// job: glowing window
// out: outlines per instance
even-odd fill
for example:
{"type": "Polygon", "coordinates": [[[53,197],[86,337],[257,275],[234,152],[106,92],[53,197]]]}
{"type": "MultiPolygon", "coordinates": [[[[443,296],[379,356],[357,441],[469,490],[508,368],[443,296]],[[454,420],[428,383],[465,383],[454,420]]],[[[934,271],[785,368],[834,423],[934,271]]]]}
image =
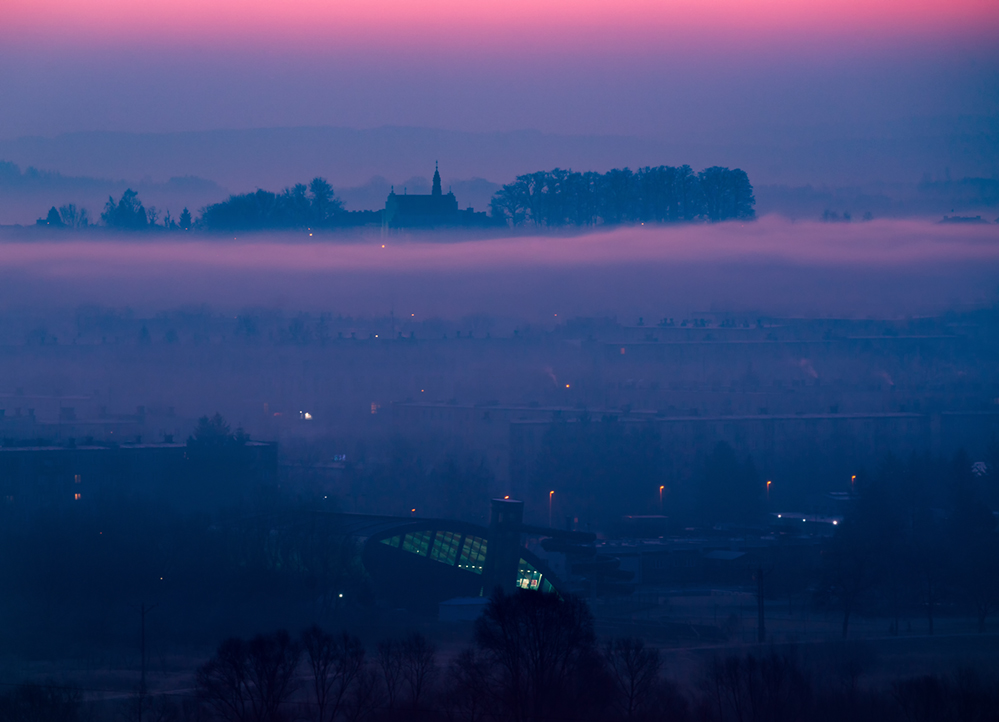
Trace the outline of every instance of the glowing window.
{"type": "Polygon", "coordinates": [[[74,474],[74,483],[78,484],[81,483],[81,476],[80,474],[76,474],[75,476],[74,474]]]}
{"type": "Polygon", "coordinates": [[[520,559],[516,586],[522,589],[538,590],[542,588],[543,575],[524,559],[520,559]]]}
{"type": "Polygon", "coordinates": [[[381,543],[388,545],[397,549],[400,545],[401,538],[399,535],[394,537],[388,538],[381,540],[381,543]]]}
{"type": "Polygon", "coordinates": [[[75,493],[74,495],[74,499],[76,500],[80,500],[81,498],[81,494],[79,493],[75,493]]]}
{"type": "Polygon", "coordinates": [[[487,549],[487,540],[473,536],[465,537],[458,566],[460,568],[468,570],[478,574],[482,574],[486,557],[487,549]]]}
{"type": "Polygon", "coordinates": [[[458,550],[461,539],[461,533],[438,531],[435,538],[430,554],[431,559],[453,566],[457,557],[458,550]]]}
{"type": "Polygon", "coordinates": [[[405,551],[426,557],[428,554],[430,543],[433,533],[432,531],[425,531],[406,534],[402,542],[401,549],[405,551]]]}

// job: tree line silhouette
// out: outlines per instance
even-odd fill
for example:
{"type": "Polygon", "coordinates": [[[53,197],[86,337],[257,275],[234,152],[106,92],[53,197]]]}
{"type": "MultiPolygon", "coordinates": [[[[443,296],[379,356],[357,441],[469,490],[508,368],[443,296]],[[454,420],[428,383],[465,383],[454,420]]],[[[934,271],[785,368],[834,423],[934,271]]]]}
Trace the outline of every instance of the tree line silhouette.
{"type": "Polygon", "coordinates": [[[995,677],[970,670],[870,683],[873,649],[863,645],[843,645],[812,653],[806,664],[795,645],[780,647],[762,645],[746,652],[718,654],[705,660],[691,682],[681,686],[670,678],[671,669],[660,650],[633,636],[598,641],[587,603],[575,597],[520,590],[508,595],[497,589],[474,627],[472,645],[443,659],[435,643],[419,632],[387,638],[369,648],[350,632],[331,633],[313,624],[296,638],[283,630],[250,638],[229,637],[219,644],[214,654],[194,671],[194,690],[153,696],[138,688],[130,698],[102,707],[84,705],[79,690],[59,685],[22,684],[0,696],[0,722],[31,720],[62,722],[108,719],[198,720],[202,722],[541,722],[799,722],[813,721],[898,722],[917,720],[990,722],[999,718],[999,685],[995,677]]]}
{"type": "MultiPolygon", "coordinates": [[[[519,593],[494,596],[476,627],[472,646],[444,660],[427,638],[410,635],[366,648],[356,637],[311,628],[300,637],[282,633],[226,640],[196,675],[197,694],[180,701],[139,697],[129,703],[162,705],[143,719],[257,720],[483,720],[828,720],[995,719],[967,714],[967,710],[995,710],[999,686],[969,673],[898,680],[880,688],[856,684],[866,664],[862,646],[846,643],[832,687],[789,650],[760,646],[750,653],[718,657],[703,667],[699,684],[680,687],[668,678],[664,657],[642,641],[628,638],[597,641],[588,607],[577,597],[519,593]],[[192,707],[171,717],[166,708],[177,703],[192,707]]],[[[219,612],[231,634],[273,627],[273,609],[283,609],[283,624],[306,626],[316,619],[343,624],[374,604],[354,544],[342,536],[327,514],[267,496],[268,515],[245,505],[238,513],[190,516],[138,499],[111,504],[96,516],[39,516],[26,526],[4,524],[3,544],[26,552],[5,556],[0,573],[13,609],[31,607],[39,616],[25,632],[32,646],[49,634],[64,644],[98,644],[120,634],[124,591],[160,600],[161,622],[199,641],[217,633],[219,612]],[[191,588],[200,590],[197,604],[186,603],[191,588]]],[[[885,621],[898,634],[905,619],[917,615],[931,634],[937,617],[973,614],[981,631],[999,603],[999,539],[992,510],[999,499],[996,448],[981,472],[961,453],[945,464],[917,455],[906,461],[888,457],[873,476],[858,472],[854,498],[832,537],[822,541],[815,565],[796,556],[794,544],[766,550],[768,572],[761,591],[770,602],[795,592],[806,605],[840,613],[844,637],[857,614],[885,621]]],[[[703,499],[695,512],[705,523],[751,521],[763,513],[759,479],[749,460],[720,445],[704,462],[703,499]],[[727,499],[722,506],[708,506],[711,498],[727,499]]],[[[187,443],[191,466],[177,489],[189,504],[195,491],[233,466],[246,437],[218,416],[203,418],[187,443]]],[[[30,685],[0,694],[0,720],[78,719],[82,708],[77,694],[30,685]]],[[[655,439],[599,427],[582,431],[578,442],[599,445],[625,464],[629,446],[644,456],[655,439]]],[[[458,465],[442,472],[442,484],[460,489],[476,470],[458,465]]],[[[597,494],[599,469],[593,479],[581,479],[580,493],[597,494]]],[[[634,467],[641,474],[656,465],[653,457],[634,467]]],[[[550,442],[561,446],[566,429],[560,427],[550,442]]],[[[398,462],[390,462],[384,476],[396,474],[398,462]]],[[[550,458],[545,468],[562,473],[550,458]]]]}
{"type": "Polygon", "coordinates": [[[238,230],[319,227],[331,226],[344,211],[342,202],[337,198],[331,185],[324,178],[316,177],[307,185],[297,184],[278,193],[258,189],[255,193],[233,195],[226,201],[203,208],[199,225],[208,230],[238,230]]]}
{"type": "MultiPolygon", "coordinates": [[[[582,173],[557,168],[518,176],[514,182],[503,186],[490,201],[490,214],[496,225],[553,228],[648,223],[742,220],[755,218],[753,188],[745,171],[714,166],[696,173],[687,165],[678,167],[664,166],[582,173]]],[[[187,207],[176,220],[168,210],[161,219],[157,208],[144,206],[136,191],[128,188],[117,201],[110,196],[99,219],[105,227],[126,231],[163,230],[247,231],[285,229],[329,229],[380,223],[380,211],[347,211],[327,180],[318,176],[307,184],[298,183],[278,193],[259,189],[251,193],[231,195],[227,200],[203,208],[195,221],[187,207]]],[[[46,217],[38,220],[38,226],[80,228],[90,225],[87,211],[72,205],[51,208],[46,217]]]]}
{"type": "Polygon", "coordinates": [[[873,478],[857,475],[858,495],[824,551],[817,601],[838,608],[842,615],[842,636],[847,638],[851,618],[860,611],[873,612],[889,617],[891,634],[899,634],[902,620],[914,611],[925,619],[927,633],[934,634],[936,618],[956,603],[974,613],[980,633],[985,632],[988,617],[999,609],[999,537],[994,509],[997,489],[996,469],[990,469],[982,476],[976,476],[965,453],[957,453],[949,471],[936,476],[927,460],[915,456],[906,463],[890,457],[873,478]],[[942,483],[946,490],[942,495],[935,485],[942,483]]]}
{"type": "Polygon", "coordinates": [[[583,173],[557,169],[518,176],[514,183],[504,185],[491,201],[491,214],[514,226],[529,224],[540,227],[587,226],[645,222],[656,223],[691,222],[700,219],[714,222],[755,217],[753,188],[745,171],[712,166],[697,174],[685,164],[679,167],[662,166],[642,168],[634,172],[627,168],[611,170],[603,174],[592,172],[583,173]]]}

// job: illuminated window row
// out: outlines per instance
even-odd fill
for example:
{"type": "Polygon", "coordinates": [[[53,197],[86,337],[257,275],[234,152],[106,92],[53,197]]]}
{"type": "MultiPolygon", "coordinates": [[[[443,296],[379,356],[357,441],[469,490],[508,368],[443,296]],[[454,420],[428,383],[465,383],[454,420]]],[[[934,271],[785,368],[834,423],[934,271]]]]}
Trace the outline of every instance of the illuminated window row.
{"type": "Polygon", "coordinates": [[[516,586],[521,589],[541,591],[545,593],[550,593],[554,591],[554,588],[548,580],[544,579],[543,574],[533,567],[530,563],[523,559],[519,560],[518,575],[516,586]]]}
{"type": "Polygon", "coordinates": [[[455,565],[456,559],[458,568],[479,574],[483,573],[487,550],[487,540],[476,536],[466,536],[462,543],[462,533],[447,531],[419,531],[380,540],[383,544],[451,566],[455,565]]]}

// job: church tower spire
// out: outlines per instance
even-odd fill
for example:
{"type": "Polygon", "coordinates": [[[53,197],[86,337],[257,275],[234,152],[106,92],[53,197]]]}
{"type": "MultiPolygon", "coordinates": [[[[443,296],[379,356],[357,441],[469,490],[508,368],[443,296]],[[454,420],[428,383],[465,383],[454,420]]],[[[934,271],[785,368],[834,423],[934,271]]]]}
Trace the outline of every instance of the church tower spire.
{"type": "Polygon", "coordinates": [[[439,197],[442,195],[441,177],[440,176],[438,166],[438,164],[435,160],[435,173],[433,177],[432,196],[439,197]]]}

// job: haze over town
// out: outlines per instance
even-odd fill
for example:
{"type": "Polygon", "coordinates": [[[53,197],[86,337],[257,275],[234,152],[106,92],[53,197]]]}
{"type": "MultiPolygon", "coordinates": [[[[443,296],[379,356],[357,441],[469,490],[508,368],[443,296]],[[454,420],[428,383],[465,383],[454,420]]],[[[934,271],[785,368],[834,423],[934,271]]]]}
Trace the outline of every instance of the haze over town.
{"type": "Polygon", "coordinates": [[[6,0],[0,17],[0,722],[334,722],[995,720],[999,701],[999,7],[985,0],[606,2],[303,2],[6,0]]]}

